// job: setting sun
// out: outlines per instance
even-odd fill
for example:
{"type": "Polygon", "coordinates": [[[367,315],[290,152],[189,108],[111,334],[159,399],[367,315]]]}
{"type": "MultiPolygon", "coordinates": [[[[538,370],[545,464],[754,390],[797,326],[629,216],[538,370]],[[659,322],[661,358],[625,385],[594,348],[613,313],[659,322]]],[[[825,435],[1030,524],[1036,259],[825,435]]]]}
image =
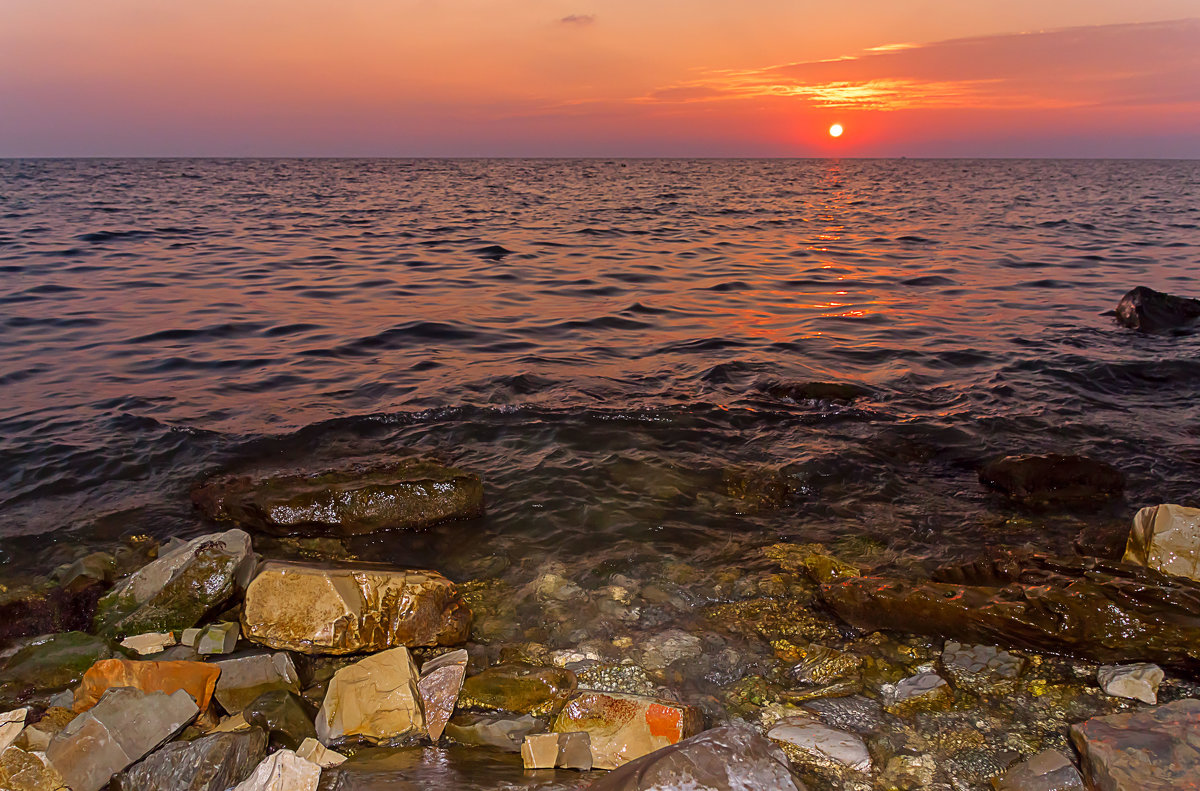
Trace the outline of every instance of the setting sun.
{"type": "Polygon", "coordinates": [[[841,136],[844,130],[841,124],[834,123],[836,124],[831,125],[827,133],[832,137],[836,138],[841,136]]]}

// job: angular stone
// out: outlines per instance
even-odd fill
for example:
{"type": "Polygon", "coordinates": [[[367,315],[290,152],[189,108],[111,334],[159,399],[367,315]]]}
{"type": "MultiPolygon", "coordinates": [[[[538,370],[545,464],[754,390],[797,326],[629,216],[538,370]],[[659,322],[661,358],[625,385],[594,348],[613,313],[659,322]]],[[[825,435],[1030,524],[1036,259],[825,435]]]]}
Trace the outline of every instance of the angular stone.
{"type": "Polygon", "coordinates": [[[179,631],[191,627],[245,589],[256,564],[249,535],[239,529],[223,533],[205,535],[181,545],[131,575],[100,600],[94,624],[96,631],[108,637],[154,632],[179,631]]]}
{"type": "Polygon", "coordinates": [[[361,465],[314,475],[292,475],[255,479],[245,476],[231,476],[215,479],[193,490],[192,501],[212,519],[225,520],[279,534],[335,530],[345,535],[368,533],[383,529],[418,529],[449,521],[476,518],[484,514],[483,485],[478,475],[426,461],[412,459],[375,465],[361,465]]]}
{"type": "Polygon", "coordinates": [[[181,731],[200,712],[194,700],[182,689],[170,695],[159,692],[145,693],[130,686],[110,689],[91,710],[77,717],[51,740],[46,752],[49,761],[73,791],[99,791],[118,773],[181,731]]]}
{"type": "Polygon", "coordinates": [[[120,645],[125,648],[131,650],[140,655],[151,655],[160,653],[167,648],[176,644],[176,640],[171,632],[165,633],[152,633],[130,636],[121,641],[120,645]]]}
{"type": "Polygon", "coordinates": [[[1126,293],[1120,301],[1116,309],[1116,322],[1122,326],[1144,332],[1156,332],[1184,328],[1200,317],[1200,300],[1179,297],[1154,290],[1140,285],[1126,293]]]}
{"type": "Polygon", "coordinates": [[[221,719],[211,732],[214,733],[224,733],[244,731],[252,727],[247,721],[244,714],[240,712],[239,713],[227,716],[221,719]]]}
{"type": "Polygon", "coordinates": [[[172,661],[165,662],[118,659],[107,659],[95,663],[84,675],[82,682],[75,692],[73,709],[78,713],[86,711],[98,703],[108,689],[123,687],[131,687],[146,692],[161,692],[169,694],[181,689],[194,700],[202,711],[208,709],[220,672],[219,668],[202,662],[172,661]]]}
{"type": "Polygon", "coordinates": [[[863,662],[862,658],[852,653],[840,651],[817,644],[809,644],[799,648],[800,661],[789,670],[790,674],[798,683],[812,685],[828,685],[838,682],[847,681],[852,682],[851,687],[856,685],[860,687],[863,662]]]}
{"type": "Polygon", "coordinates": [[[557,761],[559,747],[558,734],[549,734],[531,734],[526,736],[521,747],[522,762],[525,769],[553,769],[557,761]]]}
{"type": "Polygon", "coordinates": [[[204,630],[203,628],[195,627],[185,629],[181,632],[180,641],[180,645],[194,648],[198,642],[200,637],[204,630]]]}
{"type": "Polygon", "coordinates": [[[677,743],[698,733],[704,725],[699,710],[674,701],[631,695],[583,691],[570,698],[554,722],[552,730],[558,732],[587,731],[590,737],[594,768],[612,769],[663,747],[677,743]]]}
{"type": "Polygon", "coordinates": [[[930,671],[920,673],[901,680],[885,695],[886,709],[894,713],[912,711],[918,709],[934,708],[953,697],[952,692],[947,682],[936,673],[930,671]]]}
{"type": "Polygon", "coordinates": [[[17,738],[24,728],[29,709],[26,707],[0,714],[0,754],[9,747],[17,738]]]}
{"type": "Polygon", "coordinates": [[[1103,691],[1110,696],[1138,700],[1152,705],[1157,703],[1157,690],[1164,677],[1164,672],[1156,665],[1148,663],[1137,663],[1126,665],[1103,665],[1098,669],[1097,680],[1103,691]]]}
{"type": "Polygon", "coordinates": [[[494,714],[465,714],[460,712],[451,719],[444,729],[444,734],[457,743],[474,746],[491,746],[510,752],[519,752],[524,739],[528,734],[545,732],[547,724],[545,720],[527,715],[520,715],[500,713],[494,714]]]}
{"type": "Polygon", "coordinates": [[[940,658],[941,668],[955,687],[981,694],[1008,694],[1015,691],[1024,663],[1024,659],[993,646],[967,645],[947,640],[940,658]]]}
{"type": "Polygon", "coordinates": [[[44,752],[53,737],[75,718],[76,714],[69,708],[53,707],[46,710],[37,722],[26,726],[20,733],[15,744],[22,749],[28,751],[44,752]]]}
{"type": "Polygon", "coordinates": [[[316,791],[321,776],[321,766],[304,759],[291,750],[280,750],[262,761],[247,778],[236,786],[232,791],[316,791]]]}
{"type": "Polygon", "coordinates": [[[1148,567],[1165,574],[1179,575],[1200,581],[1200,509],[1168,504],[1141,508],[1135,515],[1123,558],[1124,562],[1148,567]]]}
{"type": "Polygon", "coordinates": [[[464,709],[509,711],[541,716],[556,713],[576,687],[576,679],[572,672],[563,668],[538,666],[518,663],[494,666],[463,681],[458,700],[459,707],[464,709]]]}
{"type": "Polygon", "coordinates": [[[589,786],[589,791],[743,791],[754,789],[770,789],[774,791],[804,791],[805,786],[791,774],[787,758],[781,749],[744,723],[736,723],[712,729],[628,762],[589,786]]]}
{"type": "Polygon", "coordinates": [[[239,733],[223,733],[206,736],[190,741],[178,741],[167,744],[127,770],[119,777],[118,784],[121,791],[223,791],[244,780],[266,756],[267,738],[265,731],[256,728],[239,733]]]}
{"type": "Polygon", "coordinates": [[[0,670],[0,706],[7,708],[29,701],[44,702],[54,695],[75,686],[96,661],[112,656],[112,652],[107,641],[81,632],[68,632],[38,638],[12,655],[0,670]]]}
{"type": "Polygon", "coordinates": [[[1184,699],[1143,711],[1096,717],[1070,727],[1070,737],[1082,757],[1083,773],[1088,788],[1097,791],[1162,791],[1200,787],[1200,727],[1200,700],[1184,699]]]}
{"type": "Polygon", "coordinates": [[[466,650],[458,649],[431,659],[422,666],[418,687],[426,722],[427,731],[431,740],[436,743],[439,739],[456,706],[458,698],[465,675],[468,655],[466,650]]]}
{"type": "Polygon", "coordinates": [[[300,678],[291,658],[287,653],[279,652],[272,654],[260,654],[223,660],[211,664],[221,671],[215,689],[215,699],[229,714],[241,712],[262,694],[272,690],[283,690],[298,694],[300,690],[300,678]]]}
{"type": "Polygon", "coordinates": [[[798,754],[800,758],[799,763],[823,766],[834,764],[861,772],[869,772],[872,767],[872,761],[865,742],[857,735],[830,727],[815,719],[801,716],[794,716],[779,720],[767,731],[767,737],[777,743],[790,747],[789,755],[798,754]]]}
{"type": "Polygon", "coordinates": [[[407,648],[397,647],[368,657],[338,671],[330,682],[327,693],[316,720],[317,737],[327,746],[357,738],[376,744],[397,743],[407,737],[425,734],[426,728],[419,697],[417,669],[407,648]]]}
{"type": "Polygon", "coordinates": [[[322,568],[297,563],[271,562],[264,565],[247,590],[242,617],[243,634],[251,640],[271,647],[312,654],[342,654],[381,650],[398,646],[451,645],[464,642],[469,634],[471,615],[453,583],[436,572],[406,570],[362,565],[322,568]]]}
{"type": "Polygon", "coordinates": [[[227,622],[210,626],[204,629],[199,636],[195,645],[197,653],[201,655],[218,655],[231,653],[234,649],[240,636],[240,624],[236,622],[227,622]]]}
{"type": "Polygon", "coordinates": [[[990,780],[994,791],[1084,791],[1085,787],[1081,776],[1073,764],[1061,753],[1055,750],[1045,750],[1009,768],[1001,775],[990,780]]]}
{"type": "Polygon", "coordinates": [[[1008,456],[988,463],[980,470],[980,482],[1002,493],[1015,503],[1034,510],[1098,506],[1124,492],[1124,476],[1111,465],[1078,455],[1047,454],[1008,456]]]}
{"type": "Polygon", "coordinates": [[[44,755],[13,746],[0,752],[0,789],[7,791],[70,791],[59,773],[45,760],[44,755]]]}
{"type": "Polygon", "coordinates": [[[262,728],[268,732],[272,745],[294,750],[300,746],[306,738],[315,738],[317,734],[310,712],[306,709],[297,696],[285,690],[272,690],[262,694],[243,710],[242,715],[248,724],[262,728]]]}
{"type": "Polygon", "coordinates": [[[590,739],[590,735],[585,731],[557,733],[558,754],[555,762],[558,767],[583,771],[590,771],[593,766],[590,739]]]}
{"type": "Polygon", "coordinates": [[[306,738],[296,750],[297,755],[302,758],[318,765],[323,768],[333,768],[339,766],[347,760],[347,756],[326,748],[320,742],[313,738],[306,738]]]}

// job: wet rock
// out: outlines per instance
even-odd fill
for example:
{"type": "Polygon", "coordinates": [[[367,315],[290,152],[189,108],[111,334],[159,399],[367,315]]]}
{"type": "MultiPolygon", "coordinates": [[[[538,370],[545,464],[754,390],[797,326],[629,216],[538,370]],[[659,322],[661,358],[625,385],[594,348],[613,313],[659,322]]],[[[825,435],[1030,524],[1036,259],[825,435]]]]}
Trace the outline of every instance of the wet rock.
{"type": "Polygon", "coordinates": [[[1160,332],[1186,327],[1200,317],[1200,300],[1179,297],[1154,290],[1140,285],[1126,293],[1120,301],[1116,309],[1116,322],[1122,326],[1144,332],[1160,332]]]}
{"type": "Polygon", "coordinates": [[[536,598],[540,601],[571,601],[584,598],[587,593],[576,584],[559,574],[552,572],[548,572],[540,575],[534,584],[534,591],[536,598]]]}
{"type": "Polygon", "coordinates": [[[746,635],[757,635],[769,641],[782,638],[798,642],[827,642],[837,640],[840,636],[832,623],[826,618],[819,617],[813,610],[810,601],[800,597],[763,597],[714,605],[704,609],[704,615],[714,630],[746,635]]]}
{"type": "Polygon", "coordinates": [[[310,475],[299,474],[255,479],[247,476],[226,476],[210,481],[192,491],[193,503],[209,517],[279,534],[333,530],[349,536],[385,529],[420,529],[444,522],[480,517],[484,512],[483,485],[478,475],[427,461],[411,460],[353,467],[310,475]]]}
{"type": "Polygon", "coordinates": [[[249,535],[239,529],[202,536],[179,546],[128,577],[100,600],[94,622],[96,631],[108,637],[167,631],[179,632],[193,626],[208,615],[217,611],[236,594],[245,589],[256,564],[249,535]]]}
{"type": "Polygon", "coordinates": [[[678,629],[670,629],[647,638],[641,642],[642,651],[640,665],[650,671],[660,671],[677,661],[697,658],[702,654],[702,643],[701,638],[678,629]]]}
{"type": "Polygon", "coordinates": [[[0,787],[8,791],[69,791],[62,777],[45,759],[44,755],[37,752],[27,751],[17,747],[12,747],[0,752],[0,787]]]}
{"type": "Polygon", "coordinates": [[[241,712],[266,691],[281,690],[296,693],[301,692],[299,675],[290,656],[282,651],[272,654],[260,654],[223,660],[211,664],[221,672],[215,687],[215,699],[229,713],[241,712]]]}
{"type": "Polygon", "coordinates": [[[422,735],[427,731],[420,703],[417,669],[407,648],[397,647],[368,657],[338,671],[330,682],[327,693],[316,720],[317,736],[324,745],[331,746],[351,739],[361,739],[374,744],[398,743],[408,737],[422,735]]]}
{"type": "Polygon", "coordinates": [[[178,741],[167,744],[124,772],[118,780],[119,791],[223,791],[244,780],[266,756],[267,738],[265,731],[256,728],[239,733],[223,733],[202,737],[190,742],[178,741]]]}
{"type": "Polygon", "coordinates": [[[458,700],[459,707],[466,709],[511,711],[541,716],[559,712],[567,697],[576,689],[576,677],[571,671],[556,667],[546,667],[517,663],[511,663],[490,668],[463,681],[458,700]]]}
{"type": "Polygon", "coordinates": [[[557,734],[558,753],[556,760],[556,765],[561,768],[573,769],[581,771],[590,771],[593,767],[590,736],[587,732],[580,731],[557,734]]]}
{"type": "Polygon", "coordinates": [[[180,690],[170,695],[159,692],[146,693],[131,687],[110,689],[91,710],[77,717],[52,739],[46,750],[47,759],[61,775],[72,791],[99,791],[117,774],[181,731],[200,712],[195,702],[186,692],[180,690]]]}
{"type": "Polygon", "coordinates": [[[767,468],[731,468],[724,471],[722,477],[723,490],[725,495],[741,502],[744,507],[738,510],[758,511],[773,510],[785,507],[791,498],[791,491],[786,476],[781,471],[767,468]]]}
{"type": "Polygon", "coordinates": [[[804,710],[811,712],[826,724],[839,729],[851,731],[860,735],[874,733],[886,722],[883,707],[878,701],[859,695],[851,695],[843,697],[814,699],[801,704],[804,710]]]}
{"type": "Polygon", "coordinates": [[[698,733],[704,725],[698,709],[674,701],[630,695],[584,691],[571,697],[556,718],[552,730],[559,733],[581,731],[589,732],[594,768],[611,769],[666,746],[677,743],[698,733]]]}
{"type": "Polygon", "coordinates": [[[312,738],[306,738],[296,750],[296,754],[301,758],[316,764],[324,769],[338,767],[347,760],[347,756],[324,747],[320,742],[312,738]]]}
{"type": "Polygon", "coordinates": [[[993,646],[969,645],[948,641],[945,645],[940,658],[940,664],[943,671],[955,687],[980,694],[1009,694],[1015,691],[1024,663],[1023,659],[993,646]]]}
{"type": "Polygon", "coordinates": [[[161,653],[167,648],[176,645],[176,640],[171,632],[165,633],[153,633],[137,635],[125,638],[120,644],[123,648],[128,649],[139,655],[151,655],[161,653]]]}
{"type": "Polygon", "coordinates": [[[1200,740],[1200,700],[1184,699],[1143,711],[1096,717],[1070,727],[1070,738],[1082,757],[1083,773],[1088,787],[1100,791],[1142,791],[1190,788],[1200,786],[1200,753],[1195,746],[1200,740]]]}
{"type": "Polygon", "coordinates": [[[427,731],[431,740],[436,743],[439,739],[456,706],[465,675],[468,655],[466,650],[460,649],[439,656],[424,663],[422,667],[418,687],[426,722],[427,731]]]}
{"type": "Polygon", "coordinates": [[[236,622],[227,622],[205,627],[198,636],[194,647],[199,655],[220,655],[232,653],[240,636],[240,624],[236,622]]]}
{"type": "Polygon", "coordinates": [[[217,667],[200,662],[176,661],[138,661],[122,659],[106,659],[95,663],[85,674],[74,696],[74,712],[85,712],[97,704],[109,689],[123,687],[135,688],[144,692],[161,692],[169,694],[182,690],[194,700],[201,711],[207,710],[212,698],[220,671],[217,667]]]}
{"type": "Polygon", "coordinates": [[[68,708],[53,707],[48,709],[37,722],[27,725],[20,733],[16,740],[16,746],[28,751],[44,752],[52,738],[70,723],[76,716],[75,712],[68,708]]]}
{"type": "Polygon", "coordinates": [[[744,723],[735,723],[709,730],[631,761],[591,785],[589,791],[665,791],[685,788],[689,791],[746,791],[750,789],[771,789],[775,791],[802,791],[806,787],[791,774],[787,758],[780,749],[744,723]]]}
{"type": "Polygon", "coordinates": [[[941,571],[945,583],[864,578],[821,587],[821,596],[840,618],[857,627],[872,630],[885,629],[946,637],[959,642],[993,643],[1050,653],[1066,653],[1100,662],[1146,661],[1183,668],[1200,668],[1200,584],[1182,577],[1168,577],[1148,569],[1091,558],[1060,559],[1006,554],[992,560],[941,571]]]}
{"type": "Polygon", "coordinates": [[[651,679],[644,668],[633,664],[594,663],[574,670],[578,689],[582,689],[640,695],[655,697],[660,695],[661,687],[651,679]]]}
{"type": "Polygon", "coordinates": [[[767,737],[782,746],[795,765],[823,770],[833,769],[836,773],[846,769],[868,773],[872,768],[872,761],[865,742],[857,735],[830,727],[814,719],[797,716],[780,719],[767,731],[767,737]]]}
{"type": "Polygon", "coordinates": [[[806,400],[819,400],[845,402],[850,402],[862,397],[870,396],[873,392],[867,388],[849,383],[805,382],[782,382],[766,386],[765,392],[774,397],[798,402],[806,400]]]}
{"type": "Polygon", "coordinates": [[[526,736],[521,747],[522,762],[525,769],[551,769],[555,767],[558,755],[558,744],[559,734],[531,734],[526,736]]]}
{"type": "Polygon", "coordinates": [[[40,584],[7,589],[0,585],[0,647],[17,638],[72,631],[86,631],[90,626],[100,598],[109,587],[108,581],[87,576],[80,576],[65,584],[40,584]]]}
{"type": "Polygon", "coordinates": [[[1124,562],[1148,567],[1165,574],[1179,575],[1200,581],[1200,509],[1190,508],[1172,504],[1164,504],[1140,509],[1135,515],[1123,558],[1124,562]]]}
{"type": "Polygon", "coordinates": [[[1011,767],[998,777],[992,779],[991,784],[995,791],[1084,791],[1085,786],[1079,772],[1066,756],[1056,750],[1045,750],[1011,767]]]}
{"type": "Polygon", "coordinates": [[[1117,469],[1103,462],[1076,455],[1046,454],[1008,456],[990,462],[981,469],[979,476],[981,483],[1000,492],[1015,503],[1034,510],[1094,507],[1121,496],[1124,490],[1124,477],[1117,469]]]}
{"type": "Polygon", "coordinates": [[[0,713],[0,754],[9,747],[17,738],[25,727],[25,723],[29,710],[26,706],[9,712],[0,713]]]}
{"type": "Polygon", "coordinates": [[[281,750],[264,759],[245,780],[234,787],[233,791],[316,791],[321,776],[321,767],[310,761],[303,759],[291,750],[281,750]]]}
{"type": "Polygon", "coordinates": [[[381,650],[398,646],[452,645],[464,642],[469,634],[471,615],[453,583],[438,573],[369,566],[345,566],[326,568],[287,562],[267,562],[248,587],[242,617],[242,633],[250,640],[275,648],[313,654],[342,654],[381,650]]]}
{"type": "Polygon", "coordinates": [[[909,713],[923,709],[937,708],[954,697],[946,681],[935,672],[927,671],[909,677],[884,690],[885,708],[891,713],[909,713]]]}
{"type": "Polygon", "coordinates": [[[847,681],[848,694],[861,688],[861,680],[863,664],[862,658],[852,653],[841,651],[814,643],[795,647],[799,660],[788,672],[798,683],[821,686],[847,681]]]}
{"type": "Polygon", "coordinates": [[[280,746],[286,749],[295,750],[308,738],[316,738],[317,734],[311,714],[297,696],[285,690],[272,690],[262,694],[243,710],[242,716],[248,725],[261,728],[268,732],[272,746],[280,746]]]}
{"type": "Polygon", "coordinates": [[[934,779],[937,773],[936,762],[933,756],[927,754],[917,755],[894,755],[888,759],[878,778],[879,785],[890,790],[895,789],[902,791],[924,791],[931,788],[937,788],[934,784],[934,779]]]}
{"type": "Polygon", "coordinates": [[[519,752],[524,739],[528,734],[544,732],[548,723],[543,719],[530,716],[507,713],[485,714],[466,714],[460,712],[454,716],[446,726],[444,732],[447,737],[460,744],[476,746],[490,746],[511,752],[519,752]]]}
{"type": "Polygon", "coordinates": [[[1164,677],[1164,672],[1157,665],[1146,663],[1136,663],[1127,665],[1104,665],[1099,668],[1097,674],[1098,683],[1105,693],[1111,696],[1138,700],[1150,704],[1156,704],[1158,688],[1164,677]]]}
{"type": "Polygon", "coordinates": [[[68,632],[37,638],[10,656],[0,671],[0,706],[11,708],[27,702],[46,703],[54,696],[76,685],[87,670],[97,661],[112,655],[112,650],[103,639],[80,632],[68,632]]]}

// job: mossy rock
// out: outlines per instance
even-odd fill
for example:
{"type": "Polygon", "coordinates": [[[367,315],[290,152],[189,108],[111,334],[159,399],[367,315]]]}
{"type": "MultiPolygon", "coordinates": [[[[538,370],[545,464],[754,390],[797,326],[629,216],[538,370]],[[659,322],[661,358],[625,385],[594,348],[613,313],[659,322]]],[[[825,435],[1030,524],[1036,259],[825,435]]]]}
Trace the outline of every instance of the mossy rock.
{"type": "Polygon", "coordinates": [[[490,711],[509,711],[541,716],[557,712],[576,687],[576,677],[571,671],[555,667],[545,667],[516,663],[511,663],[490,668],[465,680],[457,702],[460,708],[490,711]]]}
{"type": "Polygon", "coordinates": [[[39,702],[77,685],[84,674],[95,662],[113,656],[113,651],[107,640],[82,632],[74,631],[51,635],[39,639],[17,651],[0,669],[0,709],[6,710],[31,702],[39,702]]]}

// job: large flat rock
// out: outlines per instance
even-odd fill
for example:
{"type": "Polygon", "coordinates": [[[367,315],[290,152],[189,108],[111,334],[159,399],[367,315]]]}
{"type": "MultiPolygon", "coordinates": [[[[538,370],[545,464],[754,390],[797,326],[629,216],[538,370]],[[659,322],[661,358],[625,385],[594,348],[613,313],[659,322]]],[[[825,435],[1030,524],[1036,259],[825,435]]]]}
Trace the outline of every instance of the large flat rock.
{"type": "Polygon", "coordinates": [[[1097,717],[1071,727],[1070,736],[1081,756],[1087,787],[1098,791],[1173,791],[1200,787],[1200,700],[1186,699],[1142,711],[1097,717]]]}

